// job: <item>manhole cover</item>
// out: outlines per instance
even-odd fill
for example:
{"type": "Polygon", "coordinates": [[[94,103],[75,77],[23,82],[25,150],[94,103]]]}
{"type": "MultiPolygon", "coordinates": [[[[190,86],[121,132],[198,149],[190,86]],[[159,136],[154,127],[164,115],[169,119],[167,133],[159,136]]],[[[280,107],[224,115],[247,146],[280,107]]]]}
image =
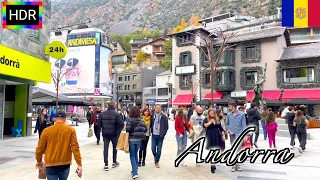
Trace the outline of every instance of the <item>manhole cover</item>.
{"type": "Polygon", "coordinates": [[[3,164],[4,164],[12,160],[17,159],[15,158],[1,157],[0,158],[0,165],[3,164]]]}

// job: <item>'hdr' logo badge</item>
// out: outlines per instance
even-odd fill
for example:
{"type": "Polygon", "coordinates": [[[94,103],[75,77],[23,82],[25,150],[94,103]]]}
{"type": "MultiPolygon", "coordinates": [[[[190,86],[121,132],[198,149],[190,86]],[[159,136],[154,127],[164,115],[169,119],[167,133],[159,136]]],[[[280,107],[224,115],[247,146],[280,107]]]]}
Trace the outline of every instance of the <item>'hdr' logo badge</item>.
{"type": "Polygon", "coordinates": [[[301,19],[306,18],[306,14],[307,12],[305,8],[297,8],[296,11],[296,18],[297,18],[301,19]]]}

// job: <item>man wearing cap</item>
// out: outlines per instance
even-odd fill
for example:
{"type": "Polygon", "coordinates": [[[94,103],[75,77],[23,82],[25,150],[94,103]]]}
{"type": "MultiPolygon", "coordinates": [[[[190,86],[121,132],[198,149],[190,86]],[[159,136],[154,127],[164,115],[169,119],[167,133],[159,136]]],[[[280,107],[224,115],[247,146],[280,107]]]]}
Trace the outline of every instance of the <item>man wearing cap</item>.
{"type": "Polygon", "coordinates": [[[55,124],[47,128],[43,131],[38,143],[36,150],[36,159],[37,161],[36,166],[39,168],[46,167],[46,173],[48,179],[56,180],[61,179],[68,179],[70,169],[70,165],[72,161],[72,152],[76,162],[78,166],[77,170],[77,174],[80,178],[82,175],[82,160],[80,152],[79,144],[78,144],[76,132],[74,128],[66,125],[66,113],[59,110],[56,114],[55,124]],[[45,152],[44,164],[42,160],[42,156],[45,152]]]}

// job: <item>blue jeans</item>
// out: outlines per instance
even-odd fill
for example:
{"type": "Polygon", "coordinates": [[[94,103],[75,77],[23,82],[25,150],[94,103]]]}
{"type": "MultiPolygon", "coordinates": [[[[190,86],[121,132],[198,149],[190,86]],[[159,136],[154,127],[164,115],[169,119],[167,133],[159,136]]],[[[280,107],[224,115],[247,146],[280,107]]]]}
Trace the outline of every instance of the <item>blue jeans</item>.
{"type": "Polygon", "coordinates": [[[70,165],[61,165],[63,166],[59,166],[47,167],[46,170],[47,180],[67,180],[69,175],[70,169],[70,165]]]}
{"type": "Polygon", "coordinates": [[[187,142],[187,134],[185,131],[183,134],[183,137],[180,137],[176,132],[176,139],[178,147],[177,154],[178,156],[183,152],[186,150],[187,142]]]}
{"type": "Polygon", "coordinates": [[[138,175],[138,151],[141,145],[141,141],[129,141],[129,146],[130,158],[132,169],[132,174],[133,176],[138,175]]]}
{"type": "Polygon", "coordinates": [[[263,129],[264,138],[266,141],[267,137],[266,126],[265,121],[261,121],[261,125],[263,129]]]}
{"type": "Polygon", "coordinates": [[[151,147],[152,145],[152,151],[153,155],[155,158],[155,163],[158,163],[160,160],[162,148],[164,138],[161,138],[160,135],[156,135],[152,134],[152,142],[151,147]]]}

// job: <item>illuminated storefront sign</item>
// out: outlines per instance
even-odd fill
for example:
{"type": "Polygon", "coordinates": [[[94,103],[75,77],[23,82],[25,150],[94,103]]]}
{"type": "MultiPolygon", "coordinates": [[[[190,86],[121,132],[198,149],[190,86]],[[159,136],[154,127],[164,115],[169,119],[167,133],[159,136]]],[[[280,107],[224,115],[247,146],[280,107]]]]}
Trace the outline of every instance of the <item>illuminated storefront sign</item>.
{"type": "Polygon", "coordinates": [[[97,39],[95,38],[82,38],[80,39],[70,39],[67,41],[67,45],[70,47],[82,46],[91,45],[96,45],[97,43],[97,39]]]}

